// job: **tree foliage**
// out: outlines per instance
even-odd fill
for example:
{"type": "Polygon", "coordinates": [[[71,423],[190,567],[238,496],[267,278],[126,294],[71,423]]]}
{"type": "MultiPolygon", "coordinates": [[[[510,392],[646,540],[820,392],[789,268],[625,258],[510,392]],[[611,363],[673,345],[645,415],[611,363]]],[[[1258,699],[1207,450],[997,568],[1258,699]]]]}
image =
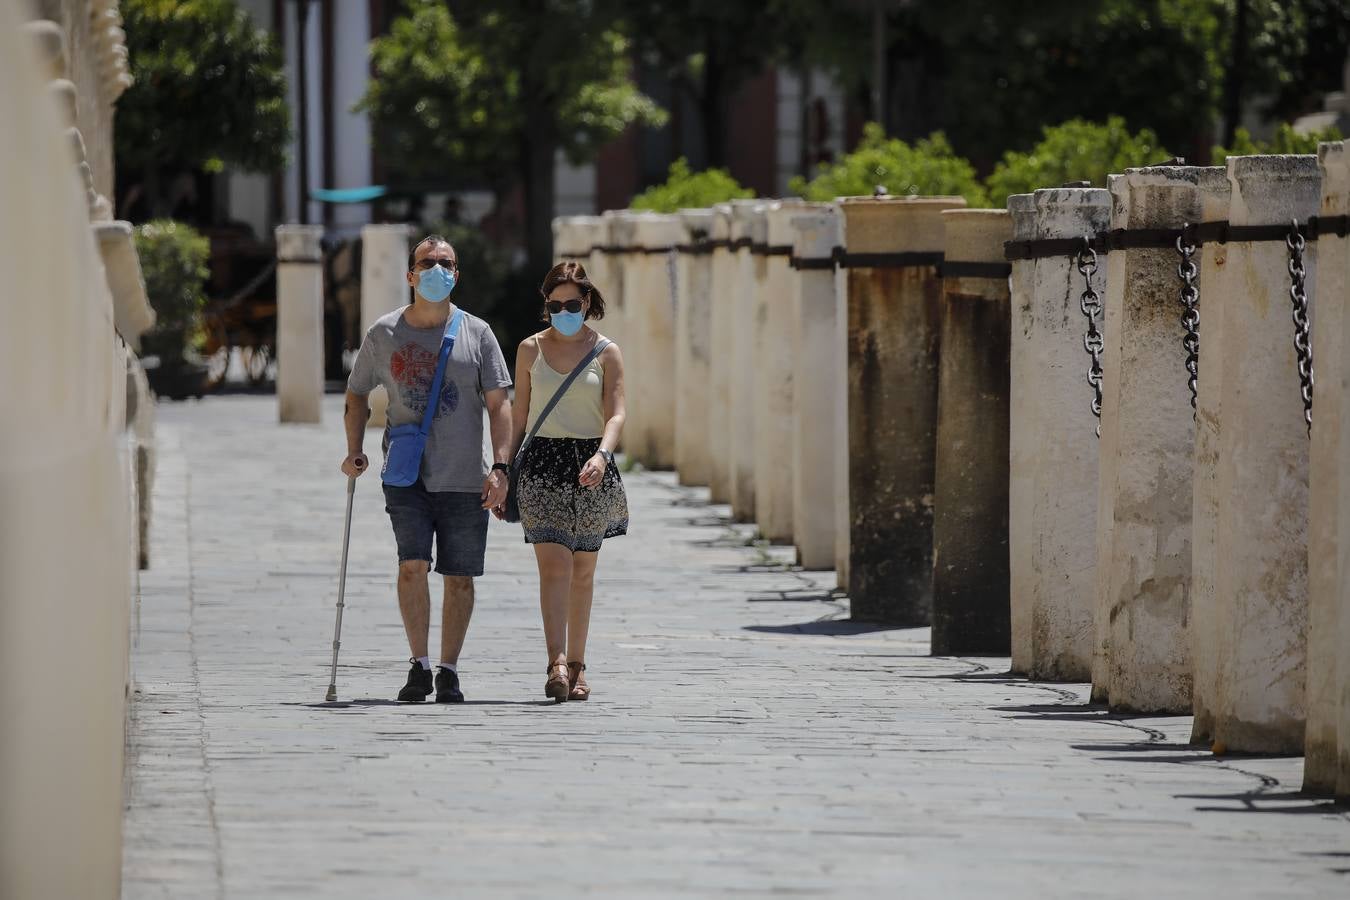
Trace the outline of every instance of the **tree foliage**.
{"type": "Polygon", "coordinates": [[[790,184],[790,190],[809,200],[826,201],[845,196],[871,195],[877,186],[884,186],[891,195],[961,195],[972,206],[987,206],[986,195],[972,165],[954,152],[944,134],[937,132],[912,144],[895,138],[887,138],[879,125],[870,122],[865,128],[863,138],[857,149],[837,162],[822,169],[813,180],[795,177],[790,184]]]}
{"type": "Polygon", "coordinates": [[[155,220],[135,227],[134,239],[149,301],[156,314],[156,326],[142,338],[144,353],[159,355],[163,365],[170,368],[180,365],[196,339],[201,313],[206,300],[205,285],[208,276],[209,241],[190,226],[170,220],[155,220]]]}
{"type": "Polygon", "coordinates": [[[614,29],[602,28],[592,35],[588,52],[568,55],[565,62],[542,46],[533,46],[549,23],[520,19],[525,11],[506,9],[512,4],[492,3],[487,11],[456,16],[444,0],[415,0],[392,25],[390,33],[371,41],[371,58],[375,74],[357,108],[371,115],[377,151],[389,169],[406,179],[426,179],[455,184],[503,185],[514,180],[521,166],[522,141],[534,130],[542,136],[555,136],[556,143],[577,162],[591,159],[600,146],[633,124],[660,125],[665,114],[628,79],[626,39],[614,29]],[[532,82],[549,82],[543,97],[524,97],[523,86],[532,82]],[[529,100],[547,108],[546,120],[530,119],[529,100]]]}
{"type": "Polygon", "coordinates": [[[291,130],[282,55],[277,42],[264,30],[256,28],[249,15],[232,0],[121,0],[133,84],[118,101],[115,139],[118,164],[140,171],[216,171],[225,163],[256,171],[271,171],[283,165],[291,130]]]}
{"type": "Polygon", "coordinates": [[[1004,206],[1008,196],[1077,181],[1088,181],[1099,187],[1105,187],[1107,174],[1124,172],[1125,168],[1157,164],[1171,156],[1161,147],[1157,136],[1147,128],[1132,134],[1122,117],[1112,116],[1104,124],[1075,119],[1042,130],[1042,139],[1028,152],[1007,151],[987,181],[990,200],[996,206],[1004,206]]]}
{"type": "Polygon", "coordinates": [[[748,199],[754,197],[754,191],[741,186],[725,169],[709,169],[692,173],[685,157],[680,157],[670,166],[667,180],[661,184],[652,186],[635,197],[630,204],[631,209],[668,213],[688,208],[701,208],[734,199],[748,199]]]}
{"type": "Polygon", "coordinates": [[[1317,154],[1318,143],[1343,140],[1343,136],[1337,128],[1332,126],[1325,129],[1308,133],[1297,133],[1290,124],[1284,123],[1277,128],[1269,141],[1254,140],[1246,128],[1237,128],[1234,144],[1230,147],[1215,146],[1213,150],[1213,164],[1220,165],[1230,156],[1269,154],[1317,154]]]}

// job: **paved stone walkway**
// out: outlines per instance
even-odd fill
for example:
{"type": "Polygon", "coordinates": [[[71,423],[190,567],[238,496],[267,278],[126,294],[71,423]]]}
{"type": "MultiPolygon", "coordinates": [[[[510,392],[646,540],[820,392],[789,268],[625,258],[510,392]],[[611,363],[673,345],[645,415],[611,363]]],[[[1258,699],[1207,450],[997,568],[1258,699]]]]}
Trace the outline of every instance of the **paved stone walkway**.
{"type": "Polygon", "coordinates": [[[544,660],[531,556],[515,527],[495,522],[463,667],[465,706],[391,703],[406,671],[406,650],[392,592],[394,548],[374,475],[358,483],[338,704],[324,704],[343,511],[339,398],[328,398],[324,427],[276,426],[274,399],[241,397],[161,407],[152,571],[142,574],[133,651],[137,693],[129,739],[124,893],[127,898],[489,896],[495,897],[785,895],[949,897],[1342,897],[1350,895],[1350,812],[1299,795],[1300,759],[1217,760],[1186,746],[1189,718],[1124,719],[1084,704],[1086,686],[1035,685],[1005,676],[1007,659],[928,658],[926,630],[875,630],[845,622],[846,603],[829,590],[834,574],[793,572],[786,548],[757,549],[701,491],[677,487],[669,474],[629,476],[633,534],[608,545],[601,562],[590,652],[593,700],[556,706],[543,702],[544,660]]]}

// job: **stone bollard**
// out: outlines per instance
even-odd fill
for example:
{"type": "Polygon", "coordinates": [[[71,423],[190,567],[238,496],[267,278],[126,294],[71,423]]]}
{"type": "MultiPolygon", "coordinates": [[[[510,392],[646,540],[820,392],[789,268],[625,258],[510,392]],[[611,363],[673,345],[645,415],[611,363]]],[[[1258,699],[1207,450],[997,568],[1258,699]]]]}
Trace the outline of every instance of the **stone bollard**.
{"type": "Polygon", "coordinates": [[[683,226],[678,216],[650,214],[635,218],[634,245],[631,264],[637,273],[636,282],[627,293],[627,338],[633,351],[629,358],[637,363],[624,368],[628,383],[628,419],[625,426],[628,453],[648,468],[672,469],[675,461],[675,399],[677,384],[672,376],[675,371],[675,312],[676,290],[674,275],[675,248],[683,239],[683,226]]]}
{"type": "MultiPolygon", "coordinates": [[[[835,346],[836,361],[834,374],[835,394],[834,433],[839,444],[835,457],[835,483],[838,490],[835,505],[835,564],[837,589],[846,592],[849,588],[851,573],[851,527],[850,469],[848,446],[849,422],[849,357],[848,275],[846,269],[835,265],[834,272],[835,319],[836,325],[835,346]]],[[[836,228],[835,251],[841,252],[846,241],[844,216],[837,203],[830,205],[836,228]]]]}
{"type": "Polygon", "coordinates": [[[710,234],[711,252],[711,358],[709,363],[708,450],[710,458],[709,486],[712,503],[729,504],[731,500],[732,468],[731,375],[734,359],[733,311],[739,276],[737,260],[730,246],[731,222],[731,204],[718,204],[713,207],[710,234]]]}
{"type": "MultiPolygon", "coordinates": [[[[1289,251],[1282,240],[1229,241],[1226,266],[1240,273],[1243,290],[1224,297],[1218,351],[1222,356],[1217,455],[1218,527],[1215,545],[1215,622],[1204,630],[1216,635],[1219,691],[1207,705],[1214,713],[1214,742],[1240,752],[1298,753],[1302,750],[1305,724],[1305,665],[1308,600],[1307,587],[1308,443],[1290,319],[1289,251]]],[[[1229,226],[1279,225],[1317,213],[1321,180],[1315,156],[1230,157],[1227,174],[1232,185],[1229,226]]],[[[1309,296],[1314,288],[1315,242],[1309,242],[1304,255],[1309,296]]]]}
{"type": "Polygon", "coordinates": [[[1004,259],[1004,243],[1012,237],[1012,219],[1006,210],[948,210],[940,214],[945,235],[934,495],[932,652],[937,656],[970,653],[1006,655],[1010,645],[1008,558],[1010,267],[1004,259]]]}
{"type": "MultiPolygon", "coordinates": [[[[1009,583],[1011,672],[1021,675],[1030,674],[1032,659],[1032,606],[1034,573],[1029,566],[1013,564],[1012,560],[1029,560],[1034,553],[1035,535],[1020,528],[1010,527],[1016,516],[1029,513],[1034,495],[1037,442],[1040,437],[1033,426],[1039,416],[1036,410],[1038,394],[1030,390],[1012,390],[1013,386],[1031,385],[1039,373],[1040,363],[1033,342],[1036,333],[1031,328],[1036,259],[1013,260],[1010,280],[1011,328],[1009,362],[1010,401],[1009,408],[1009,583]]],[[[1013,241],[1027,241],[1035,236],[1035,209],[1034,194],[1010,195],[1006,205],[1011,219],[1013,241]]]]}
{"type": "Polygon", "coordinates": [[[731,449],[731,500],[733,519],[742,522],[754,522],[757,508],[755,473],[755,429],[756,365],[759,358],[762,330],[758,326],[761,317],[766,269],[766,256],[753,253],[753,245],[766,243],[765,203],[753,200],[732,201],[731,238],[737,266],[736,286],[732,298],[731,344],[728,348],[732,362],[729,382],[731,449]]]}
{"type": "MultiPolygon", "coordinates": [[[[606,323],[612,322],[606,334],[618,343],[626,361],[641,359],[639,319],[634,300],[640,289],[640,255],[634,252],[636,221],[640,214],[625,210],[604,213],[610,219],[608,248],[604,255],[617,288],[613,295],[606,294],[607,306],[606,323]]],[[[631,408],[637,397],[636,391],[643,373],[630,363],[625,369],[626,393],[628,421],[630,424],[635,411],[631,408]]],[[[622,441],[625,454],[632,459],[631,427],[626,426],[622,441]]]]}
{"type": "Polygon", "coordinates": [[[21,26],[28,5],[0,2],[0,75],[7,115],[0,136],[0,191],[6,206],[0,222],[0,258],[7,294],[0,331],[0,373],[14,387],[0,398],[0,446],[5,464],[0,470],[0,835],[0,898],[116,898],[121,886],[124,757],[133,554],[129,463],[124,437],[127,355],[114,329],[115,308],[88,216],[86,198],[42,70],[21,26]],[[79,672],[79,687],[59,697],[39,688],[35,674],[50,669],[54,654],[79,672]]]}
{"type": "Polygon", "coordinates": [[[713,466],[709,434],[711,386],[710,382],[713,330],[713,277],[710,238],[714,216],[712,210],[692,209],[678,213],[684,231],[678,259],[678,297],[676,305],[675,378],[675,466],[681,485],[709,486],[713,466]]]}
{"type": "MultiPolygon", "coordinates": [[[[1337,465],[1337,551],[1336,636],[1337,657],[1330,700],[1337,708],[1337,774],[1335,794],[1341,801],[1350,800],[1350,658],[1345,655],[1350,643],[1350,577],[1350,451],[1350,372],[1350,367],[1345,366],[1343,355],[1350,346],[1350,311],[1342,307],[1340,336],[1341,370],[1337,382],[1323,381],[1324,389],[1339,395],[1339,427],[1337,465]]],[[[1322,145],[1321,157],[1323,176],[1332,186],[1323,192],[1323,214],[1350,214],[1350,148],[1345,141],[1322,145]]],[[[1326,262],[1327,288],[1318,296],[1338,296],[1344,305],[1350,292],[1350,244],[1345,237],[1324,238],[1319,243],[1319,262],[1326,262]]]]}
{"type": "MultiPolygon", "coordinates": [[[[1221,300],[1201,322],[1192,489],[1192,539],[1191,604],[1188,629],[1192,674],[1193,743],[1207,743],[1213,740],[1213,704],[1219,689],[1216,619],[1215,571],[1219,497],[1217,477],[1219,402],[1224,361],[1221,352],[1224,311],[1221,300]]],[[[1242,274],[1226,264],[1229,250],[1227,243],[1207,242],[1200,249],[1200,280],[1202,292],[1213,298],[1226,298],[1242,291],[1242,274]]],[[[1227,221],[1231,202],[1231,186],[1225,171],[1221,183],[1202,180],[1197,189],[1202,222],[1227,221]]]]}
{"type": "Polygon", "coordinates": [[[618,242],[616,235],[618,215],[615,211],[606,211],[599,219],[594,231],[594,237],[587,259],[587,269],[592,281],[601,291],[605,299],[606,311],[605,318],[598,323],[592,322],[604,335],[618,345],[626,358],[627,352],[624,325],[623,271],[619,256],[613,251],[618,242]]]}
{"type": "Polygon", "coordinates": [[[941,295],[942,210],[964,207],[962,198],[929,197],[921,198],[847,198],[839,201],[845,223],[848,304],[850,505],[851,521],[850,579],[851,617],[856,620],[915,626],[927,625],[932,611],[933,502],[941,295]]]}
{"type": "MultiPolygon", "coordinates": [[[[1029,478],[1010,497],[1009,534],[1023,533],[1024,540],[1010,554],[1010,579],[1029,607],[1030,653],[1027,675],[1037,680],[1089,681],[1094,641],[1093,636],[1096,498],[1098,486],[1096,421],[1090,409],[1093,392],[1084,377],[1090,362],[1084,350],[1085,318],[1079,309],[1085,285],[1072,254],[1057,254],[1035,260],[1029,302],[1014,305],[1014,356],[1025,354],[1010,370],[1023,380],[1011,383],[1012,394],[1033,393],[1036,399],[1012,415],[1017,432],[1011,436],[1010,485],[1029,478]]],[[[1104,189],[1060,188],[1035,191],[1035,239],[1075,239],[1104,230],[1109,222],[1108,192],[1104,189]]],[[[1105,288],[1101,258],[1091,282],[1099,297],[1105,288]]]]}
{"type": "Polygon", "coordinates": [[[793,409],[796,328],[794,271],[789,264],[794,239],[791,219],[807,208],[801,200],[781,200],[765,207],[765,244],[751,248],[753,253],[763,258],[765,273],[762,286],[755,372],[755,446],[756,520],[761,536],[775,543],[792,543],[794,527],[793,484],[795,467],[791,451],[794,436],[793,409]]]}
{"type": "Polygon", "coordinates": [[[322,225],[281,225],[275,230],[278,256],[277,279],[278,300],[277,319],[277,368],[276,385],[280,422],[285,423],[320,423],[324,383],[323,320],[322,225]]]}
{"type": "MultiPolygon", "coordinates": [[[[1342,755],[1350,764],[1350,747],[1341,744],[1342,694],[1350,702],[1350,647],[1341,636],[1350,634],[1342,619],[1350,614],[1342,603],[1343,563],[1338,547],[1345,544],[1350,518],[1340,521],[1341,461],[1350,445],[1344,441],[1344,387],[1349,371],[1344,364],[1344,333],[1348,321],[1345,308],[1350,287],[1350,239],[1324,231],[1317,242],[1317,273],[1313,349],[1317,391],[1313,395],[1313,424],[1310,451],[1309,544],[1309,614],[1307,634],[1307,715],[1303,790],[1320,794],[1337,793],[1339,768],[1342,755]]],[[[1324,220],[1350,214],[1350,158],[1345,141],[1320,144],[1319,163],[1322,180],[1319,217],[1324,220]]],[[[1345,793],[1350,793],[1350,768],[1344,768],[1347,779],[1345,793]]],[[[1350,722],[1346,722],[1346,736],[1350,736],[1350,722]]]]}
{"type": "MultiPolygon", "coordinates": [[[[1107,661],[1104,672],[1094,672],[1094,695],[1101,686],[1112,709],[1136,712],[1186,714],[1192,709],[1192,671],[1187,624],[1190,618],[1192,490],[1195,427],[1183,346],[1181,258],[1175,246],[1113,249],[1105,299],[1107,360],[1099,477],[1097,628],[1108,628],[1102,648],[1107,661]]],[[[1113,182],[1112,229],[1176,229],[1204,221],[1201,191],[1211,193],[1228,179],[1223,168],[1173,166],[1133,169],[1113,182]]],[[[1192,243],[1193,283],[1198,287],[1199,321],[1222,300],[1206,305],[1208,291],[1199,278],[1199,249],[1192,243]]]]}
{"type": "MultiPolygon", "coordinates": [[[[362,226],[360,324],[360,334],[362,338],[380,317],[411,302],[411,289],[407,282],[408,256],[413,235],[411,226],[404,224],[371,224],[362,226]]],[[[377,386],[369,395],[370,411],[368,427],[384,428],[386,422],[388,396],[383,386],[377,386]]]]}
{"type": "Polygon", "coordinates": [[[829,569],[836,566],[837,508],[842,504],[847,515],[847,502],[840,503],[844,484],[840,484],[838,458],[847,456],[842,434],[834,428],[837,401],[844,375],[846,350],[840,338],[839,310],[832,253],[838,242],[838,209],[832,206],[813,204],[803,206],[789,220],[794,232],[794,247],[790,263],[796,274],[794,296],[796,325],[791,356],[795,359],[792,421],[793,531],[798,563],[805,569],[829,569]]]}

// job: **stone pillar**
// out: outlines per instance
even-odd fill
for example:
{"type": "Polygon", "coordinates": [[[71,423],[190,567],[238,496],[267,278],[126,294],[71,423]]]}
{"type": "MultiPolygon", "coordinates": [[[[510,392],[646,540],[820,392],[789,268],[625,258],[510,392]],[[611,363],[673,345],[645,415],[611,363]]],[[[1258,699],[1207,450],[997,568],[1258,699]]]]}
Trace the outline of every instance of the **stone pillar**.
{"type": "MultiPolygon", "coordinates": [[[[1174,247],[1117,249],[1112,252],[1106,295],[1108,359],[1099,473],[1099,520],[1097,629],[1108,628],[1103,648],[1107,661],[1106,672],[1094,672],[1094,686],[1103,674],[1105,694],[1113,710],[1184,715],[1191,711],[1192,673],[1187,625],[1190,618],[1192,490],[1195,430],[1182,338],[1179,255],[1174,247]]],[[[1132,169],[1112,183],[1112,229],[1173,229],[1203,221],[1201,189],[1210,192],[1227,181],[1223,168],[1174,167],[1132,169]]],[[[1199,251],[1194,256],[1202,324],[1217,304],[1199,278],[1199,251]]]]}
{"type": "Polygon", "coordinates": [[[705,486],[711,483],[712,459],[709,434],[713,324],[713,279],[710,237],[714,216],[710,209],[682,210],[679,217],[684,230],[679,256],[678,297],[676,305],[675,416],[675,464],[680,484],[705,486]]]}
{"type": "MultiPolygon", "coordinates": [[[[834,430],[839,446],[835,456],[835,483],[839,491],[835,505],[835,564],[837,589],[847,592],[850,584],[851,527],[850,465],[848,447],[849,422],[850,358],[849,347],[847,269],[836,266],[833,273],[834,283],[836,333],[834,338],[835,368],[833,377],[835,397],[834,430]]],[[[835,248],[841,251],[846,241],[844,215],[836,202],[829,206],[835,221],[835,248]]]]}
{"type": "MultiPolygon", "coordinates": [[[[408,270],[408,255],[411,248],[412,230],[408,224],[369,224],[362,227],[360,323],[361,339],[381,316],[407,305],[412,301],[411,290],[405,277],[408,270]]],[[[371,413],[367,427],[380,428],[385,427],[388,398],[383,386],[377,386],[369,396],[371,413]]]]}
{"type": "MultiPolygon", "coordinates": [[[[1083,345],[1085,322],[1079,306],[1084,283],[1070,254],[1039,258],[1032,269],[1029,301],[1015,303],[1012,397],[1030,394],[1035,398],[1013,409],[1009,483],[1020,488],[1010,493],[1010,534],[1022,537],[1010,554],[1010,578],[1016,595],[1029,607],[1030,655],[1026,674],[1038,680],[1086,681],[1090,678],[1094,639],[1093,629],[1097,466],[1096,420],[1090,410],[1092,391],[1083,377],[1090,364],[1083,345]]],[[[1104,230],[1109,223],[1108,192],[1103,189],[1061,188],[1035,191],[1034,239],[1074,239],[1104,230]]],[[[1099,296],[1104,292],[1104,257],[1092,282],[1099,296]]]]}
{"type": "MultiPolygon", "coordinates": [[[[1341,618],[1347,614],[1341,603],[1341,586],[1345,579],[1338,546],[1347,542],[1342,527],[1350,527],[1350,519],[1340,523],[1341,461],[1350,445],[1343,442],[1343,387],[1350,372],[1344,364],[1347,295],[1350,295],[1350,239],[1324,232],[1317,242],[1317,277],[1312,351],[1316,378],[1310,455],[1309,540],[1309,617],[1307,633],[1307,717],[1305,744],[1304,790],[1321,794],[1334,794],[1337,788],[1340,744],[1341,692],[1350,682],[1350,645],[1341,641],[1341,618]]],[[[1319,163],[1322,181],[1319,217],[1328,218],[1350,214],[1350,159],[1345,141],[1319,145],[1319,163]]]]}
{"type": "MultiPolygon", "coordinates": [[[[609,220],[609,249],[604,255],[617,288],[614,302],[607,304],[606,322],[612,321],[606,334],[618,343],[627,361],[641,359],[641,331],[639,327],[639,315],[635,299],[641,291],[641,261],[633,249],[636,239],[636,221],[641,214],[628,210],[605,212],[609,220]]],[[[636,371],[639,367],[630,364],[626,369],[626,398],[630,407],[634,402],[643,372],[636,371]]],[[[630,408],[622,442],[625,454],[632,458],[631,424],[634,410],[630,408]]]]}
{"type": "MultiPolygon", "coordinates": [[[[1201,322],[1193,479],[1191,605],[1188,633],[1192,665],[1193,743],[1207,743],[1213,740],[1213,708],[1219,689],[1215,580],[1217,531],[1219,527],[1217,468],[1220,388],[1224,363],[1221,336],[1225,318],[1221,300],[1201,322]]],[[[1242,290],[1242,274],[1227,265],[1229,247],[1226,243],[1206,242],[1200,249],[1200,279],[1203,291],[1213,298],[1227,298],[1242,290]]],[[[1198,188],[1202,221],[1226,221],[1229,214],[1231,187],[1226,175],[1220,184],[1202,180],[1198,188]]]]}
{"type": "Polygon", "coordinates": [[[619,258],[612,250],[617,241],[614,234],[618,215],[615,211],[608,211],[601,216],[594,229],[592,242],[589,252],[587,268],[592,281],[602,291],[606,304],[605,318],[598,323],[592,322],[603,334],[619,346],[627,358],[626,338],[623,327],[624,308],[623,285],[623,273],[619,258]]]}
{"type": "MultiPolygon", "coordinates": [[[[1037,393],[1012,387],[1030,385],[1040,366],[1033,341],[1037,334],[1030,329],[1036,259],[1013,260],[1010,278],[1011,316],[1009,368],[1010,393],[1009,416],[1009,507],[1010,523],[1020,515],[1029,515],[1034,494],[1034,470],[1037,436],[1031,424],[1037,420],[1037,393]]],[[[1034,547],[1034,535],[1019,528],[1009,527],[1009,556],[1011,672],[1026,676],[1031,670],[1033,573],[1029,566],[1012,564],[1013,560],[1030,560],[1034,547]]],[[[1010,195],[1006,204],[1011,220],[1013,241],[1032,240],[1035,230],[1035,211],[1034,194],[1010,195]]]]}
{"type": "Polygon", "coordinates": [[[838,305],[832,250],[838,243],[838,210],[832,206],[816,204],[805,206],[789,219],[794,232],[792,265],[794,269],[796,325],[791,356],[795,360],[792,421],[793,531],[799,565],[806,569],[830,569],[836,566],[837,510],[841,505],[838,458],[847,456],[845,434],[834,427],[839,381],[843,380],[845,349],[839,339],[838,305]]]}
{"type": "Polygon", "coordinates": [[[279,408],[279,420],[283,423],[320,423],[324,385],[323,320],[322,225],[283,225],[275,228],[278,258],[277,277],[278,302],[277,317],[277,368],[276,386],[279,408]]]}
{"type": "Polygon", "coordinates": [[[934,497],[932,653],[939,655],[973,653],[1005,656],[1010,646],[1008,558],[1010,269],[1004,258],[1004,243],[1012,238],[1012,219],[1006,210],[947,210],[941,214],[945,237],[934,497]]]}
{"type": "Polygon", "coordinates": [[[740,522],[754,522],[757,506],[755,471],[755,431],[756,363],[760,356],[762,331],[759,327],[766,270],[766,256],[753,253],[753,245],[766,243],[765,203],[753,200],[732,201],[731,238],[737,262],[737,280],[732,302],[730,405],[731,455],[731,501],[733,517],[740,522]]]}
{"type": "Polygon", "coordinates": [[[731,205],[718,204],[713,207],[710,229],[711,257],[711,358],[709,364],[708,439],[710,496],[713,503],[730,503],[732,476],[731,375],[735,359],[733,310],[738,284],[738,262],[729,245],[731,230],[731,205]]]}
{"type": "Polygon", "coordinates": [[[0,3],[0,67],[5,125],[0,131],[0,193],[5,199],[5,215],[0,217],[0,261],[9,298],[0,311],[0,373],[11,387],[0,399],[0,455],[0,664],[0,897],[117,898],[121,882],[122,787],[133,542],[125,442],[126,350],[113,329],[115,310],[90,222],[86,196],[28,36],[20,28],[27,4],[0,3]],[[78,671],[78,687],[55,698],[36,686],[35,673],[51,671],[54,657],[69,661],[68,671],[78,671]]]}
{"type": "Polygon", "coordinates": [[[786,200],[767,205],[765,212],[765,244],[751,249],[763,262],[765,273],[760,299],[761,316],[756,319],[758,339],[755,366],[755,394],[754,405],[755,447],[756,519],[761,536],[775,543],[792,543],[794,523],[793,494],[794,462],[791,451],[794,436],[793,407],[796,326],[794,270],[789,265],[793,242],[792,218],[807,208],[801,200],[786,200]]]}
{"type": "Polygon", "coordinates": [[[627,339],[634,352],[627,357],[634,362],[626,367],[628,414],[625,430],[629,454],[649,468],[671,469],[675,461],[675,407],[676,383],[672,376],[675,371],[675,321],[674,248],[683,240],[683,226],[678,216],[650,214],[636,217],[631,265],[637,276],[627,292],[627,339]]]}
{"type": "Polygon", "coordinates": [[[928,624],[932,610],[933,504],[941,297],[938,263],[943,247],[942,210],[965,206],[961,198],[847,198],[839,201],[845,221],[848,305],[849,369],[849,435],[851,526],[850,579],[851,617],[856,620],[915,626],[928,624]]]}
{"type": "MultiPolygon", "coordinates": [[[[1243,289],[1223,297],[1219,352],[1223,356],[1216,465],[1218,503],[1214,569],[1219,693],[1213,705],[1215,742],[1235,752],[1301,753],[1305,726],[1305,663],[1308,604],[1307,583],[1308,445],[1290,319],[1288,252],[1283,241],[1229,242],[1226,266],[1240,273],[1243,289]]],[[[1230,226],[1282,224],[1294,218],[1305,221],[1319,210],[1320,176],[1314,156],[1231,157],[1227,164],[1231,186],[1230,226]]],[[[1309,241],[1305,255],[1309,296],[1313,295],[1316,242],[1309,241]]]]}
{"type": "MultiPolygon", "coordinates": [[[[1336,665],[1331,694],[1337,717],[1337,773],[1335,795],[1343,801],[1350,799],[1350,658],[1345,653],[1350,644],[1350,509],[1350,426],[1350,367],[1344,363],[1343,355],[1350,346],[1350,311],[1343,306],[1340,325],[1342,364],[1337,383],[1323,381],[1324,389],[1339,394],[1339,436],[1338,440],[1336,545],[1338,576],[1336,598],[1336,665]]],[[[1322,173],[1331,188],[1323,193],[1323,214],[1350,214],[1350,146],[1345,142],[1322,144],[1321,157],[1322,173]]],[[[1323,238],[1319,242],[1319,263],[1326,263],[1321,275],[1326,278],[1326,289],[1319,287],[1318,297],[1337,296],[1344,305],[1350,293],[1350,242],[1345,238],[1323,238]]]]}

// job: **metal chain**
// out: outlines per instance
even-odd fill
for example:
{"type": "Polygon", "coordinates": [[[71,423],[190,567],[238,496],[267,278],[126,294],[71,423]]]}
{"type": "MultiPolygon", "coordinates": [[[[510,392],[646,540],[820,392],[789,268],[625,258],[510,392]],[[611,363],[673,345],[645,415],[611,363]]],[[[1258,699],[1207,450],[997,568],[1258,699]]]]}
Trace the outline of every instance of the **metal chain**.
{"type": "Polygon", "coordinates": [[[1084,236],[1076,261],[1077,269],[1084,279],[1084,290],[1080,302],[1080,308],[1087,321],[1087,326],[1083,341],[1084,347],[1092,360],[1085,379],[1093,389],[1091,409],[1098,422],[1096,433],[1100,438],[1100,421],[1103,395],[1102,386],[1103,375],[1101,365],[1101,355],[1104,348],[1104,337],[1097,328],[1095,319],[1103,313],[1099,296],[1092,287],[1091,279],[1098,267],[1097,252],[1091,248],[1088,236],[1084,236]]]}
{"type": "Polygon", "coordinates": [[[1178,275],[1182,283],[1180,297],[1184,310],[1181,316],[1181,322],[1185,331],[1182,344],[1186,352],[1185,365],[1188,375],[1188,386],[1194,419],[1197,408],[1198,386],[1198,362],[1200,345],[1198,332],[1199,318],[1197,307],[1198,291],[1196,284],[1198,269],[1193,258],[1197,248],[1191,235],[1191,223],[1184,223],[1176,242],[1176,248],[1181,260],[1177,268],[1178,275]]]}
{"type": "Polygon", "coordinates": [[[1298,221],[1294,219],[1291,224],[1291,230],[1286,240],[1289,253],[1288,271],[1291,277],[1290,295],[1292,303],[1292,316],[1295,327],[1294,343],[1305,419],[1310,437],[1313,387],[1313,362],[1309,331],[1308,302],[1306,291],[1306,273],[1303,256],[1306,245],[1305,237],[1300,233],[1298,221]]]}

